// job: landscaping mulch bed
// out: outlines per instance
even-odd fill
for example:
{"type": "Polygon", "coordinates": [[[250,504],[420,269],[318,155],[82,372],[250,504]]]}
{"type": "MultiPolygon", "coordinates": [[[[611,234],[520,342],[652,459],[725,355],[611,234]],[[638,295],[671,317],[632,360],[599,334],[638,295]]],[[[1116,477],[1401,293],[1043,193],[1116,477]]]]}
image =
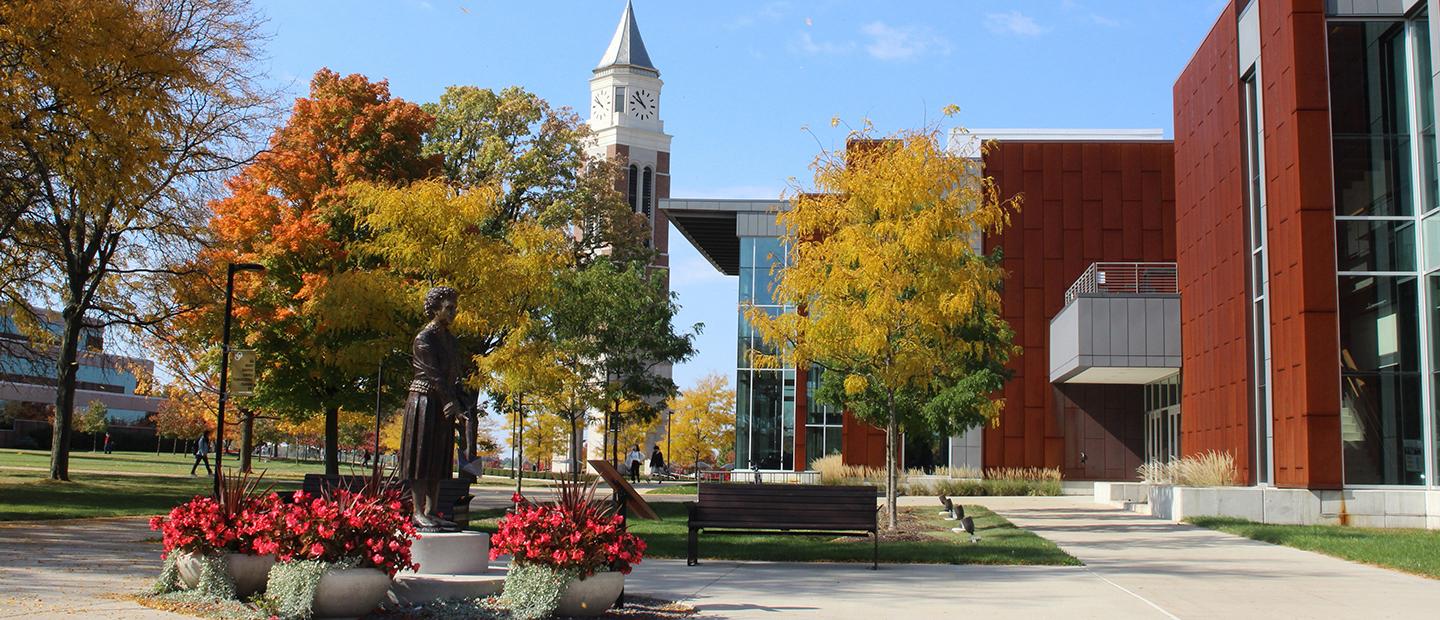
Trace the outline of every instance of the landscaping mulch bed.
{"type": "MultiPolygon", "coordinates": [[[[454,619],[505,620],[511,617],[494,599],[444,601],[409,609],[386,609],[363,617],[367,620],[449,620],[454,619]]],[[[253,607],[237,601],[217,602],[201,602],[181,600],[173,597],[146,595],[118,597],[134,601],[146,607],[179,614],[211,619],[266,618],[264,613],[253,607]]],[[[622,618],[630,620],[701,620],[695,607],[674,601],[632,595],[626,597],[626,606],[621,609],[611,609],[599,618],[622,618]]]]}

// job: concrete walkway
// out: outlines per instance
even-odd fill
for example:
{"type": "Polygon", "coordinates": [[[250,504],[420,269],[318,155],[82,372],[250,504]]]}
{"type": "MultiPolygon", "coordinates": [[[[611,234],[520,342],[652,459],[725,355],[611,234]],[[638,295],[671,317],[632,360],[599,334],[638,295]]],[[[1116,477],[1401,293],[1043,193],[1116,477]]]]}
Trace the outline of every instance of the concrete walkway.
{"type": "MultiPolygon", "coordinates": [[[[700,609],[702,618],[996,618],[1327,618],[1433,618],[1440,607],[1440,582],[1146,517],[1090,503],[1086,498],[965,498],[965,504],[985,504],[1021,526],[1053,540],[1088,565],[1083,567],[884,565],[876,572],[856,564],[807,564],[706,561],[696,567],[686,567],[683,560],[645,560],[626,581],[630,593],[686,601],[700,609]]],[[[0,524],[0,618],[27,617],[177,618],[115,598],[144,588],[159,570],[158,543],[142,518],[0,524]]],[[[934,498],[904,498],[904,503],[933,507],[934,498]]],[[[506,501],[497,493],[485,493],[485,503],[506,501]]]]}
{"type": "Polygon", "coordinates": [[[186,618],[179,615],[153,610],[118,597],[144,590],[159,573],[159,533],[149,531],[146,517],[78,520],[0,523],[0,618],[104,617],[108,620],[138,618],[186,618]]]}

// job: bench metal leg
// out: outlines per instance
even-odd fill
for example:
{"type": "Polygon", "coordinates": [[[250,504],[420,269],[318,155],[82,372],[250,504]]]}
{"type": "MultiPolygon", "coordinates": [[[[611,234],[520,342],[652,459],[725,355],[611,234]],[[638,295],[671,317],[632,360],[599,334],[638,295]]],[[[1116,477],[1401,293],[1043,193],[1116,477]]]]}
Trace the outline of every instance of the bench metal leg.
{"type": "Polygon", "coordinates": [[[878,570],[878,531],[872,533],[872,538],[874,542],[872,560],[872,570],[878,570]]]}
{"type": "Polygon", "coordinates": [[[688,533],[687,550],[687,566],[694,566],[698,564],[698,530],[694,528],[690,528],[688,533]]]}

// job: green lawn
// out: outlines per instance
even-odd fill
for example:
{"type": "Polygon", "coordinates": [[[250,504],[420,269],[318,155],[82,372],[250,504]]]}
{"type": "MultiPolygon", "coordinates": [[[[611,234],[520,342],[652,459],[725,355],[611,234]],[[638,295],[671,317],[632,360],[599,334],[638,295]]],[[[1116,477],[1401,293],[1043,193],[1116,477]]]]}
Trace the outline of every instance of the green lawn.
{"type": "Polygon", "coordinates": [[[676,483],[674,484],[664,484],[645,493],[647,495],[695,495],[697,491],[695,483],[676,483]]]}
{"type": "MultiPolygon", "coordinates": [[[[920,540],[880,541],[880,562],[890,563],[1080,565],[1078,561],[1047,540],[1016,527],[1001,517],[979,506],[967,506],[967,513],[974,517],[982,542],[973,545],[965,535],[949,532],[956,523],[944,521],[933,508],[904,509],[918,517],[927,532],[920,540]]],[[[873,545],[868,538],[834,538],[826,536],[793,536],[709,535],[701,533],[700,554],[702,559],[808,562],[870,562],[873,545]]],[[[653,503],[662,521],[631,520],[630,529],[647,542],[647,557],[685,558],[687,533],[685,507],[677,503],[653,503]]],[[[477,512],[482,521],[472,524],[472,529],[494,533],[502,509],[477,512]]]]}
{"type": "MultiPolygon", "coordinates": [[[[72,482],[57,482],[49,480],[44,472],[0,472],[0,521],[105,517],[163,514],[174,506],[198,494],[209,494],[212,478],[202,476],[191,479],[165,476],[123,476],[100,474],[72,474],[72,482]]],[[[293,481],[276,484],[275,490],[280,491],[299,488],[293,481]]]]}
{"type": "MultiPolygon", "coordinates": [[[[152,452],[115,452],[108,455],[101,452],[71,451],[69,467],[71,471],[83,471],[188,475],[193,461],[193,455],[162,452],[158,455],[152,452]]],[[[265,470],[267,479],[300,478],[307,473],[323,473],[323,463],[276,461],[254,458],[252,464],[256,471],[265,470]]],[[[36,467],[48,469],[50,464],[50,454],[48,450],[32,450],[2,449],[0,453],[0,468],[11,467],[36,467]]],[[[228,469],[239,465],[238,457],[228,454],[224,462],[228,469]]],[[[348,473],[352,466],[341,463],[341,473],[348,473]]],[[[368,468],[355,466],[356,473],[364,473],[368,468]]],[[[212,453],[210,460],[213,468],[215,458],[212,453]]],[[[199,470],[203,475],[204,469],[203,464],[199,470]]]]}
{"type": "Polygon", "coordinates": [[[1267,525],[1242,519],[1219,517],[1194,517],[1186,520],[1195,525],[1242,536],[1255,540],[1321,553],[1348,560],[1385,567],[1434,578],[1440,579],[1440,531],[1413,529],[1378,529],[1338,526],[1267,525]]]}

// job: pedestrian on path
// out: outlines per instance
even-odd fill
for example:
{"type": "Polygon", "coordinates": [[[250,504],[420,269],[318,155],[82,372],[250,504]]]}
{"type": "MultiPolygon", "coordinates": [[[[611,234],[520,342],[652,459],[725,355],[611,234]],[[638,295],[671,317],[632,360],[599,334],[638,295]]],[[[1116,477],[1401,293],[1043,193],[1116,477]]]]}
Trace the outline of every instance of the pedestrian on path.
{"type": "Polygon", "coordinates": [[[650,460],[650,470],[653,476],[660,474],[668,474],[665,463],[664,457],[658,445],[654,445],[652,454],[650,460]]]}
{"type": "Polygon", "coordinates": [[[644,457],[639,448],[638,444],[632,446],[631,451],[627,454],[626,459],[630,469],[631,484],[638,483],[640,470],[644,457]]]}
{"type": "Polygon", "coordinates": [[[104,436],[103,450],[105,454],[112,454],[112,441],[111,434],[107,431],[104,436]]]}
{"type": "Polygon", "coordinates": [[[195,476],[197,467],[203,462],[206,468],[207,475],[213,475],[213,474],[208,458],[208,454],[210,450],[210,444],[208,438],[208,431],[199,436],[194,454],[195,460],[192,465],[191,476],[195,476]]]}

